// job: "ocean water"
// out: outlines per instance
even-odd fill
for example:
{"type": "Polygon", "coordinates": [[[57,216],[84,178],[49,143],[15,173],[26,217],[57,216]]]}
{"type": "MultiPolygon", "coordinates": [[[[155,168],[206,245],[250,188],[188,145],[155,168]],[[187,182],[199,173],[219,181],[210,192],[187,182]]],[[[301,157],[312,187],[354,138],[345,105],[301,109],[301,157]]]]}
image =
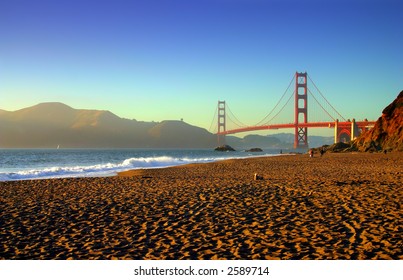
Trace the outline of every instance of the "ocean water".
{"type": "Polygon", "coordinates": [[[161,149],[64,149],[0,149],[0,181],[75,177],[93,177],[112,176],[117,174],[117,172],[134,169],[151,168],[161,168],[186,164],[191,163],[204,163],[228,159],[278,155],[280,150],[267,150],[257,153],[250,153],[242,151],[230,152],[219,152],[208,149],[197,149],[179,150],[169,149],[165,150],[161,149]]]}

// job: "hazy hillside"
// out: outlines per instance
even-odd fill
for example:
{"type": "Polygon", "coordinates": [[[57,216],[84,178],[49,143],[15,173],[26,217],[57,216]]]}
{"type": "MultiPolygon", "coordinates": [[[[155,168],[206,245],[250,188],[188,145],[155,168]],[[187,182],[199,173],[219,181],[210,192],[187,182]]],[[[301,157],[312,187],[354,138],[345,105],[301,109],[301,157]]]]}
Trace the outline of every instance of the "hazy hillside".
{"type": "Polygon", "coordinates": [[[246,149],[255,147],[264,148],[285,148],[287,145],[279,140],[277,137],[273,136],[251,135],[248,135],[243,138],[239,138],[234,136],[226,136],[226,140],[229,145],[233,147],[242,148],[246,149]]]}
{"type": "Polygon", "coordinates": [[[37,148],[50,148],[60,146],[65,148],[98,147],[131,147],[135,148],[148,147],[177,147],[210,148],[216,145],[216,137],[205,130],[179,121],[168,121],[160,123],[131,120],[121,118],[108,111],[94,110],[78,110],[61,103],[44,103],[12,112],[0,110],[0,148],[18,148],[22,147],[37,148]]]}
{"type": "Polygon", "coordinates": [[[152,140],[152,147],[163,147],[170,148],[172,147],[189,148],[195,147],[196,142],[199,147],[212,147],[216,146],[217,138],[214,134],[209,133],[207,130],[194,126],[192,126],[182,121],[164,121],[157,124],[150,129],[149,129],[148,133],[152,140]]]}
{"type": "MultiPolygon", "coordinates": [[[[246,148],[256,147],[265,148],[272,148],[289,149],[293,149],[294,143],[294,134],[290,133],[279,133],[265,136],[259,135],[248,135],[243,138],[240,138],[232,136],[227,136],[227,142],[231,147],[246,148]]],[[[310,147],[314,147],[333,144],[334,137],[329,137],[309,135],[308,139],[310,147]]]]}
{"type": "MultiPolygon", "coordinates": [[[[109,111],[97,110],[80,110],[72,108],[62,103],[52,102],[54,103],[44,103],[12,112],[0,110],[0,148],[55,148],[59,145],[63,148],[213,148],[217,146],[217,136],[200,127],[193,126],[181,121],[143,122],[121,118],[109,111]]],[[[227,143],[237,149],[246,149],[255,147],[266,148],[292,148],[294,136],[288,132],[269,136],[249,135],[242,138],[227,135],[227,143]]],[[[309,136],[310,143],[317,146],[330,143],[332,139],[316,136],[309,136]]]]}

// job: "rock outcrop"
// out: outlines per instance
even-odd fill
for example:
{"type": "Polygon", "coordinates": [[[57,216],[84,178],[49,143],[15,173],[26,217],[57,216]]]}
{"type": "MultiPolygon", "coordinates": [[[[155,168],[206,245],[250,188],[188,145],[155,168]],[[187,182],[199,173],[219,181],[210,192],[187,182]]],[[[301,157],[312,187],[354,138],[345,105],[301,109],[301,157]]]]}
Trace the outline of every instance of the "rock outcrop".
{"type": "Polygon", "coordinates": [[[246,152],[262,152],[264,151],[260,148],[252,148],[250,149],[244,151],[246,152]]]}
{"type": "Polygon", "coordinates": [[[381,151],[403,151],[403,91],[401,91],[397,98],[382,111],[382,116],[377,121],[372,129],[364,133],[351,143],[360,151],[368,152],[381,151]]]}
{"type": "Polygon", "coordinates": [[[337,142],[339,143],[337,143],[330,145],[325,145],[321,147],[313,149],[314,153],[320,153],[320,151],[327,152],[335,153],[342,152],[351,152],[353,148],[350,143],[337,142]]]}
{"type": "Polygon", "coordinates": [[[227,152],[228,151],[235,151],[235,149],[228,145],[224,145],[220,146],[216,148],[215,147],[215,151],[227,152]]]}

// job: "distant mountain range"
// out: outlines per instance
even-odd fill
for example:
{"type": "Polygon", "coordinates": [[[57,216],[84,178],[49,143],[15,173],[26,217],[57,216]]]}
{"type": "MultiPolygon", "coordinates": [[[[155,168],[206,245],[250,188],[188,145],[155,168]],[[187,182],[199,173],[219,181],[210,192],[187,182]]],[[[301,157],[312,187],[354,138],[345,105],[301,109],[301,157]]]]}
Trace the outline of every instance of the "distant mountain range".
{"type": "MultiPolygon", "coordinates": [[[[293,149],[294,143],[294,134],[290,133],[279,133],[266,136],[258,135],[248,135],[243,138],[240,138],[232,136],[227,136],[226,140],[229,145],[235,147],[248,148],[253,147],[270,148],[289,149],[293,149]]],[[[324,145],[329,145],[334,143],[334,137],[313,136],[309,136],[309,147],[316,147],[324,145]]]]}
{"type": "MultiPolygon", "coordinates": [[[[0,148],[55,148],[59,146],[63,148],[212,148],[217,146],[217,137],[205,129],[188,124],[182,121],[169,120],[160,122],[145,122],[120,118],[109,111],[97,110],[82,110],[74,109],[62,103],[54,102],[50,103],[42,103],[34,106],[11,112],[0,109],[0,148]]],[[[228,144],[238,149],[256,147],[267,148],[271,147],[282,148],[292,148],[293,134],[283,133],[269,136],[249,135],[242,138],[227,135],[228,144]]],[[[310,136],[310,146],[318,146],[332,143],[332,137],[310,136]]]]}

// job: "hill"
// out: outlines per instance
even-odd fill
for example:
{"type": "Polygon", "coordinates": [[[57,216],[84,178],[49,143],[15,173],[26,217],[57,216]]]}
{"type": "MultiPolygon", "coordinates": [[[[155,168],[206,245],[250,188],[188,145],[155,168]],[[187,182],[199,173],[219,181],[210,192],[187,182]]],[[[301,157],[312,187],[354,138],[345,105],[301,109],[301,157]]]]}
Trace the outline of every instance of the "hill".
{"type": "MultiPolygon", "coordinates": [[[[253,147],[268,148],[289,149],[293,149],[294,141],[294,134],[290,133],[278,133],[265,136],[259,135],[248,135],[243,138],[239,138],[234,136],[227,136],[227,144],[233,147],[241,148],[245,148],[245,149],[253,147]]],[[[309,146],[313,147],[332,144],[334,140],[334,137],[308,135],[309,146]]]]}
{"type": "Polygon", "coordinates": [[[160,123],[150,122],[143,122],[121,118],[108,111],[98,110],[82,110],[74,109],[62,103],[54,102],[50,103],[43,103],[27,108],[12,112],[0,110],[0,148],[51,148],[59,146],[66,148],[150,148],[156,147],[175,148],[191,147],[196,148],[210,148],[216,146],[216,137],[204,129],[196,127],[180,121],[165,121],[160,123]]]}
{"type": "MultiPolygon", "coordinates": [[[[121,118],[109,111],[101,110],[89,110],[75,109],[60,102],[48,102],[11,112],[0,109],[0,148],[54,148],[58,146],[65,148],[213,148],[217,146],[217,136],[209,132],[205,129],[188,124],[182,121],[169,120],[160,122],[145,122],[121,118]]],[[[267,148],[292,149],[294,134],[284,133],[265,136],[259,135],[248,135],[243,138],[232,136],[226,136],[227,143],[237,149],[248,149],[256,147],[267,148]]],[[[332,140],[325,137],[315,136],[309,136],[310,145],[318,144],[323,145],[332,140]]]]}
{"type": "Polygon", "coordinates": [[[354,141],[353,144],[359,151],[378,151],[382,150],[395,151],[403,151],[403,91],[401,91],[397,98],[382,111],[382,116],[377,121],[372,129],[363,134],[354,141]]]}

